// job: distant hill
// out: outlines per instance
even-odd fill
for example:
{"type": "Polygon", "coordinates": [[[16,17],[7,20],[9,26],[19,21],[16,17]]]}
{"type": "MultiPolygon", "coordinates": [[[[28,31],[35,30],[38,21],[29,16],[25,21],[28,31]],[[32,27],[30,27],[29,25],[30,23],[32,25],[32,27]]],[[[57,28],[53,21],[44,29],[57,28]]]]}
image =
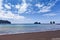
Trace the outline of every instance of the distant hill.
{"type": "Polygon", "coordinates": [[[7,20],[0,20],[0,24],[11,24],[11,22],[7,20]]]}

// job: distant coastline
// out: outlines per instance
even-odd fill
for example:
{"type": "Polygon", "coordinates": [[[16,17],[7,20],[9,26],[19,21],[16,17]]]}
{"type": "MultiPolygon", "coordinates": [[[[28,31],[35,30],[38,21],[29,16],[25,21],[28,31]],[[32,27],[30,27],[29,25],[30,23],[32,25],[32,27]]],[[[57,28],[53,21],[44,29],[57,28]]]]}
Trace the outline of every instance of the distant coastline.
{"type": "Polygon", "coordinates": [[[0,20],[0,24],[11,24],[11,22],[7,20],[0,20]]]}
{"type": "Polygon", "coordinates": [[[55,21],[51,21],[48,23],[44,23],[38,22],[34,22],[34,24],[38,24],[47,25],[51,25],[49,24],[54,25],[60,25],[60,23],[56,23],[55,21]]]}
{"type": "MultiPolygon", "coordinates": [[[[55,21],[51,21],[48,23],[43,23],[39,22],[29,23],[21,23],[16,25],[25,24],[36,24],[47,25],[51,25],[49,24],[56,25],[60,25],[60,23],[56,23],[55,21]]],[[[12,24],[10,21],[6,20],[0,20],[0,24],[10,24],[15,25],[17,24],[12,24]]]]}

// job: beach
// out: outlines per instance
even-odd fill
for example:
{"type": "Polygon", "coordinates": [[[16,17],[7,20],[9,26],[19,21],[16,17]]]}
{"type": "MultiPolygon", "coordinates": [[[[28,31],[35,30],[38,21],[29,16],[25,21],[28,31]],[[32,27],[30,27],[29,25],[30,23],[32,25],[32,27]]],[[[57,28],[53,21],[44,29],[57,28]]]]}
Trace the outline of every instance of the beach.
{"type": "Polygon", "coordinates": [[[0,0],[0,40],[60,40],[60,0],[0,0]]]}
{"type": "Polygon", "coordinates": [[[0,40],[60,40],[60,30],[55,30],[57,31],[49,31],[41,32],[37,32],[27,33],[15,34],[10,34],[4,35],[0,35],[0,40]]]}

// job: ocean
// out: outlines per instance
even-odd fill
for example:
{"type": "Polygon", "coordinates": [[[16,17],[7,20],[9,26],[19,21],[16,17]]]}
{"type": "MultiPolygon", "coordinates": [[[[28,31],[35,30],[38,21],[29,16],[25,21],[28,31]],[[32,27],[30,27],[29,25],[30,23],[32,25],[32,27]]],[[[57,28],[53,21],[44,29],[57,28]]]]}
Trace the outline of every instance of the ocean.
{"type": "Polygon", "coordinates": [[[48,25],[40,24],[1,24],[0,27],[0,35],[12,34],[25,33],[38,32],[51,31],[60,30],[60,25],[54,25],[46,24],[48,25]]]}

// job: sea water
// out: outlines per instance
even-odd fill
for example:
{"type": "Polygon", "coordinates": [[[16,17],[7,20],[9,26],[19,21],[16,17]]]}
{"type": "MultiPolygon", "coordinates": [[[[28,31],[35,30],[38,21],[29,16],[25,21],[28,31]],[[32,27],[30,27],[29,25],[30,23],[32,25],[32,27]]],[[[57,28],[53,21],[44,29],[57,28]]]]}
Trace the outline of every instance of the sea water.
{"type": "Polygon", "coordinates": [[[60,30],[60,25],[50,25],[38,24],[4,24],[6,25],[3,24],[1,25],[0,26],[0,35],[11,34],[24,33],[25,33],[37,32],[50,31],[60,30]]]}

